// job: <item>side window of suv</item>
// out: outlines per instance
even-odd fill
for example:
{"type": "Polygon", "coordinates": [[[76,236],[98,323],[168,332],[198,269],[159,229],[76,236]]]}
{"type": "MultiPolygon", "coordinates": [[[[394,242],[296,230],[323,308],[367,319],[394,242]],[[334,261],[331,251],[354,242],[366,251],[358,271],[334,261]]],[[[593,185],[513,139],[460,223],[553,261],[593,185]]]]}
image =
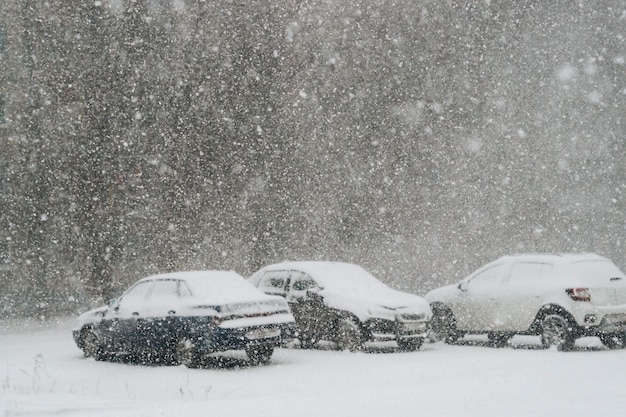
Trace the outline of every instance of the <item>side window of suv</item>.
{"type": "Polygon", "coordinates": [[[299,271],[291,271],[291,282],[288,300],[304,300],[307,295],[307,291],[315,288],[319,288],[316,282],[307,274],[303,272],[299,271]]]}
{"type": "Polygon", "coordinates": [[[520,262],[514,264],[511,271],[510,281],[510,285],[515,286],[524,287],[536,285],[540,285],[544,283],[552,268],[552,265],[546,263],[534,262],[520,262]]]}
{"type": "Polygon", "coordinates": [[[289,271],[267,271],[262,277],[259,283],[259,289],[264,292],[268,294],[286,296],[286,288],[289,281],[289,271]]]}
{"type": "Polygon", "coordinates": [[[508,264],[502,264],[491,267],[480,272],[468,281],[466,288],[467,288],[473,291],[482,291],[496,289],[501,285],[508,275],[508,264]]]}
{"type": "Polygon", "coordinates": [[[293,279],[291,287],[292,291],[306,291],[310,289],[317,288],[318,286],[314,280],[307,275],[303,274],[293,279]]]}

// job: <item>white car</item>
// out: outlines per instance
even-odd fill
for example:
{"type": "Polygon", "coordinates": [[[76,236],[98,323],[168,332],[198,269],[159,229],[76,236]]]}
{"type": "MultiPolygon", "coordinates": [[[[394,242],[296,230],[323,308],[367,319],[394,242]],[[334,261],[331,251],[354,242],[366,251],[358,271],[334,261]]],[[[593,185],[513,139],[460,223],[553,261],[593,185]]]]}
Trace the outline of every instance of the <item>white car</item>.
{"type": "Polygon", "coordinates": [[[285,297],[298,324],[300,344],[304,347],[312,347],[319,341],[335,342],[341,350],[357,350],[362,348],[365,342],[380,342],[395,341],[402,350],[416,350],[421,346],[429,331],[428,324],[432,314],[427,302],[421,297],[392,289],[381,282],[361,267],[353,264],[338,262],[310,261],[280,263],[264,267],[250,277],[250,282],[266,293],[285,297]]]}
{"type": "Polygon", "coordinates": [[[626,343],[626,276],[609,259],[593,254],[533,255],[505,256],[477,270],[458,284],[435,289],[426,295],[433,311],[432,330],[437,338],[452,342],[466,334],[487,334],[494,346],[504,346],[514,334],[540,335],[544,347],[557,346],[560,351],[572,349],[576,338],[586,336],[598,336],[608,348],[622,348],[626,343]]]}
{"type": "Polygon", "coordinates": [[[94,309],[80,315],[73,330],[73,336],[77,346],[83,350],[86,357],[94,357],[99,360],[122,356],[145,362],[157,362],[186,365],[192,367],[200,366],[208,354],[228,350],[245,350],[252,363],[264,363],[269,361],[275,347],[292,340],[295,336],[296,326],[287,304],[283,298],[268,296],[251,285],[242,277],[233,271],[187,271],[169,273],[147,277],[140,280],[107,306],[94,309]]]}

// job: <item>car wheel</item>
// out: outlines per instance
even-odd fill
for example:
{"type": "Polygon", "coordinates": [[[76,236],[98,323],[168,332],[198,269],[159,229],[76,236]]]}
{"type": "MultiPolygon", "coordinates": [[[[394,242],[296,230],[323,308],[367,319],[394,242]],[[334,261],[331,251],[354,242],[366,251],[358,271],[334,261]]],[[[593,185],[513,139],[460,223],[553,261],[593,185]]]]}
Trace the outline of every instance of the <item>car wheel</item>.
{"type": "Polygon", "coordinates": [[[363,349],[363,338],[359,323],[355,319],[349,318],[340,319],[337,328],[336,341],[337,345],[340,350],[346,350],[355,351],[363,349]]]}
{"type": "Polygon", "coordinates": [[[459,334],[456,328],[456,320],[455,320],[452,312],[447,308],[438,306],[432,306],[433,316],[431,320],[431,338],[435,341],[443,341],[449,344],[456,342],[459,338],[459,334]]]}
{"type": "Polygon", "coordinates": [[[184,365],[189,368],[195,368],[199,367],[200,363],[200,357],[193,341],[188,338],[181,338],[176,347],[175,362],[180,365],[184,365]]]}
{"type": "Polygon", "coordinates": [[[303,349],[311,349],[315,347],[316,340],[309,334],[307,333],[301,333],[298,338],[300,342],[300,347],[303,349]]]}
{"type": "Polygon", "coordinates": [[[556,314],[549,314],[543,318],[541,325],[541,339],[543,348],[548,348],[554,346],[561,351],[568,351],[572,349],[575,342],[575,338],[571,323],[567,319],[560,315],[556,314]]]}
{"type": "Polygon", "coordinates": [[[246,347],[246,353],[251,363],[255,365],[263,364],[267,364],[270,360],[273,354],[274,347],[269,345],[258,345],[254,344],[246,347]]]}
{"type": "Polygon", "coordinates": [[[603,344],[610,349],[622,349],[626,347],[626,333],[618,333],[616,334],[604,334],[600,336],[600,339],[603,344]]]}
{"type": "Polygon", "coordinates": [[[398,339],[397,342],[399,348],[403,351],[414,351],[419,350],[419,349],[422,345],[424,341],[424,339],[422,338],[411,338],[407,339],[398,339]]]}
{"type": "Polygon", "coordinates": [[[108,352],[107,348],[103,346],[96,334],[92,330],[88,330],[84,337],[84,345],[83,350],[85,358],[92,357],[97,361],[106,361],[111,360],[113,356],[108,352]]]}
{"type": "Polygon", "coordinates": [[[490,332],[492,333],[488,333],[488,337],[489,343],[492,346],[497,348],[501,348],[505,347],[510,339],[510,337],[508,334],[496,332],[490,332]]]}
{"type": "Polygon", "coordinates": [[[83,353],[85,358],[98,357],[100,349],[100,344],[97,336],[91,329],[83,331],[83,353]]]}

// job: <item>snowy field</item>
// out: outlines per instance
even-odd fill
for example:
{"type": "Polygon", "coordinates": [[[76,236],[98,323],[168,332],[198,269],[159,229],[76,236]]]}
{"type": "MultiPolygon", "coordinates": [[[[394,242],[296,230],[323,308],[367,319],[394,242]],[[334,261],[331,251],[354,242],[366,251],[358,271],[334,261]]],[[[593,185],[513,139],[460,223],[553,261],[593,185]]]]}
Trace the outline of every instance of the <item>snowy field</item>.
{"type": "Polygon", "coordinates": [[[537,338],[515,338],[511,346],[501,349],[490,348],[480,339],[465,341],[463,345],[426,344],[419,352],[403,353],[391,349],[356,353],[322,350],[278,349],[268,366],[249,367],[244,355],[234,353],[217,359],[213,365],[203,369],[100,362],[83,358],[70,335],[71,319],[50,324],[0,323],[0,416],[222,416],[360,416],[551,416],[626,416],[626,351],[608,351],[594,337],[578,341],[576,351],[566,353],[539,349],[537,338]]]}

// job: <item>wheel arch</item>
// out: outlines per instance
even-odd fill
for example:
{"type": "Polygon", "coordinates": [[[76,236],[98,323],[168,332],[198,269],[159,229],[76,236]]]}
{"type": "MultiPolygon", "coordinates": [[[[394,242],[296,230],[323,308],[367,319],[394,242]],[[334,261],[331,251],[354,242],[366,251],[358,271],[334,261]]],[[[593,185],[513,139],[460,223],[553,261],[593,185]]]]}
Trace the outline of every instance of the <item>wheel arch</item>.
{"type": "Polygon", "coordinates": [[[82,326],[78,332],[78,338],[76,342],[79,348],[81,349],[84,347],[85,341],[85,336],[86,336],[88,332],[93,331],[93,325],[91,324],[86,324],[82,326]]]}
{"type": "Polygon", "coordinates": [[[579,334],[578,326],[574,317],[566,308],[557,304],[551,303],[543,306],[537,313],[530,327],[529,332],[535,334],[540,334],[541,330],[541,324],[544,318],[549,315],[555,314],[559,315],[563,317],[570,323],[575,334],[579,334]]]}
{"type": "Polygon", "coordinates": [[[347,320],[354,321],[358,326],[362,333],[364,329],[364,324],[365,322],[354,313],[346,310],[339,310],[333,309],[336,317],[336,325],[338,326],[342,321],[347,320]]]}

